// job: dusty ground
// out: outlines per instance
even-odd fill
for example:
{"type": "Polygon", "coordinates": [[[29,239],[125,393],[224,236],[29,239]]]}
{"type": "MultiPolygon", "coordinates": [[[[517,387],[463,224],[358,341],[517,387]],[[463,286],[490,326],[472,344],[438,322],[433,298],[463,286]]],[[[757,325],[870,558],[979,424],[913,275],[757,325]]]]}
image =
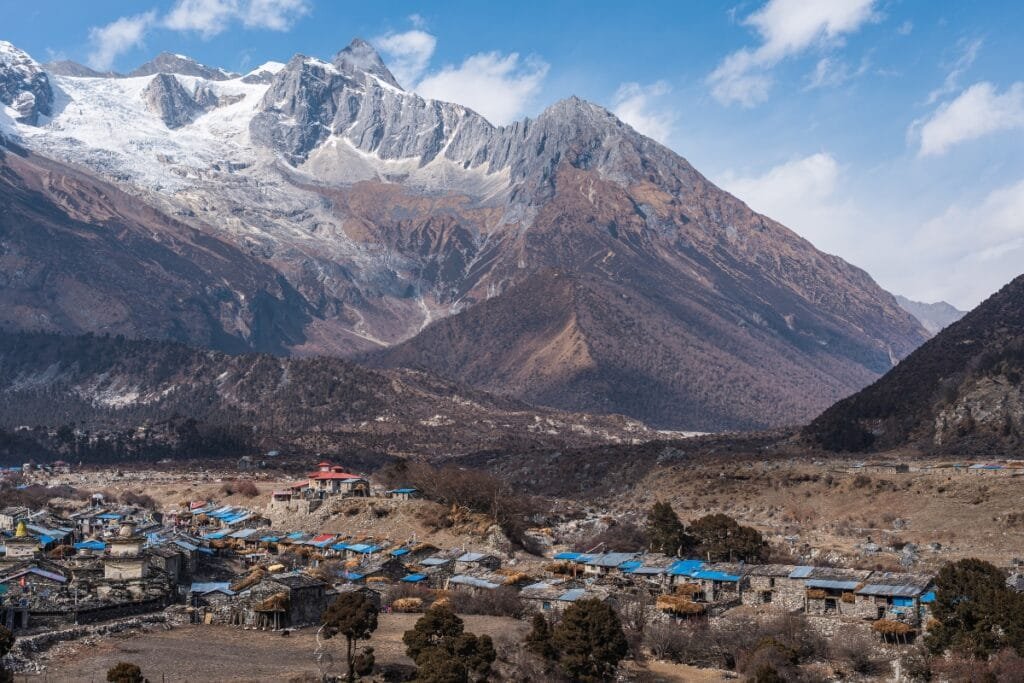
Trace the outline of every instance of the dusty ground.
{"type": "MultiPolygon", "coordinates": [[[[16,683],[99,683],[105,680],[107,670],[122,660],[138,664],[151,683],[278,682],[285,682],[308,675],[319,675],[313,655],[316,646],[314,629],[301,629],[286,637],[271,632],[249,631],[223,626],[195,626],[107,639],[92,647],[55,649],[44,674],[15,677],[16,683]]],[[[368,645],[373,645],[378,664],[413,664],[405,655],[400,636],[421,616],[414,614],[389,614],[380,616],[380,625],[368,645]]],[[[507,642],[520,642],[528,629],[528,624],[509,618],[478,616],[464,616],[467,630],[474,633],[491,635],[498,649],[507,642]]],[[[329,643],[332,652],[336,653],[336,671],[340,674],[343,642],[329,643]]]]}
{"type": "MultiPolygon", "coordinates": [[[[935,567],[948,560],[971,556],[1006,566],[1024,550],[1024,516],[1019,512],[1024,476],[937,473],[913,470],[908,473],[853,473],[848,470],[849,460],[815,463],[778,461],[681,465],[657,471],[615,501],[617,511],[646,510],[657,500],[669,500],[684,520],[713,512],[723,512],[747,524],[752,524],[780,543],[788,536],[799,536],[798,544],[809,543],[825,558],[831,553],[849,556],[861,554],[856,547],[869,539],[883,546],[895,540],[918,544],[921,563],[935,567]],[[928,549],[933,542],[942,545],[938,552],[928,549]]],[[[892,563],[898,556],[882,554],[862,558],[869,563],[892,563]]]]}

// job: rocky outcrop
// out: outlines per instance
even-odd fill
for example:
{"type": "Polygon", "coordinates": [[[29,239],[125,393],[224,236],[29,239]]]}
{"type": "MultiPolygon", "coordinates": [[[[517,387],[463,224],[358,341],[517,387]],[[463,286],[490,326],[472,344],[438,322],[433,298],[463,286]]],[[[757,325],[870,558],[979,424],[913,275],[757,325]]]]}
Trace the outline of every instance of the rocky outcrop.
{"type": "Polygon", "coordinates": [[[210,67],[202,64],[186,56],[167,52],[162,52],[152,60],[143,64],[127,74],[132,77],[148,76],[158,74],[176,74],[188,76],[194,76],[214,81],[221,81],[239,77],[238,75],[219,68],[210,67]]]}
{"type": "Polygon", "coordinates": [[[29,55],[5,41],[0,41],[0,102],[12,108],[16,113],[16,121],[30,125],[37,125],[41,116],[49,116],[52,112],[54,94],[47,74],[29,55]]]}
{"type": "Polygon", "coordinates": [[[176,129],[191,123],[195,118],[218,105],[217,95],[208,87],[198,86],[194,93],[189,93],[174,75],[160,73],[152,79],[143,92],[148,108],[159,116],[168,128],[176,129]]]}

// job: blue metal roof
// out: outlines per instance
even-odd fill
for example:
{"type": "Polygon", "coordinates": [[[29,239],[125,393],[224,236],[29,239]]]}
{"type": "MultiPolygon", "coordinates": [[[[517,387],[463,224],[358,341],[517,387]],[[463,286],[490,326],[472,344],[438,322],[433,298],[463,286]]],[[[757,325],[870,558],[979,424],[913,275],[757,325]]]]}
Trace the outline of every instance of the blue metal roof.
{"type": "Polygon", "coordinates": [[[407,548],[398,548],[391,551],[390,553],[392,556],[399,557],[408,554],[411,550],[407,548]]]}
{"type": "Polygon", "coordinates": [[[409,494],[414,493],[418,491],[418,489],[412,488],[402,488],[398,489],[395,489],[389,492],[392,493],[405,494],[409,494]]]}
{"type": "Polygon", "coordinates": [[[113,513],[102,513],[96,516],[98,519],[111,520],[116,520],[121,519],[124,515],[113,513]]]}
{"type": "Polygon", "coordinates": [[[214,592],[221,592],[230,595],[235,595],[235,592],[230,590],[230,582],[195,582],[191,584],[190,593],[206,594],[214,592]]]}
{"type": "Polygon", "coordinates": [[[181,548],[186,550],[190,552],[194,552],[198,550],[198,546],[179,539],[174,539],[173,543],[181,548]]]}
{"type": "Polygon", "coordinates": [[[279,541],[281,537],[274,535],[268,535],[260,538],[259,540],[262,542],[271,543],[275,543],[279,541]]]}
{"type": "Polygon", "coordinates": [[[667,573],[674,576],[689,576],[704,567],[705,562],[698,560],[679,560],[669,565],[667,573]]]}
{"type": "Polygon", "coordinates": [[[204,538],[211,540],[218,540],[222,539],[226,537],[228,533],[227,531],[217,531],[206,535],[204,538]]]}
{"type": "Polygon", "coordinates": [[[345,579],[352,581],[358,581],[363,579],[364,575],[359,573],[353,572],[343,572],[342,575],[345,579]]]}
{"type": "Polygon", "coordinates": [[[624,562],[618,566],[618,569],[624,572],[634,572],[642,566],[642,562],[634,560],[632,561],[624,562]]]}
{"type": "Polygon", "coordinates": [[[740,576],[726,573],[726,572],[710,570],[697,570],[690,575],[694,578],[705,580],[729,582],[737,582],[740,580],[740,576]]]}
{"type": "Polygon", "coordinates": [[[88,540],[74,544],[74,548],[77,550],[96,550],[101,551],[106,548],[106,544],[97,540],[88,540]]]}
{"type": "Polygon", "coordinates": [[[797,579],[803,578],[807,578],[813,571],[816,568],[812,566],[798,566],[790,573],[788,578],[797,579]]]}
{"type": "Polygon", "coordinates": [[[920,602],[926,604],[934,603],[936,598],[936,594],[935,590],[931,590],[923,594],[920,598],[920,602]]]}
{"type": "Polygon", "coordinates": [[[414,574],[411,574],[401,579],[402,582],[416,583],[427,579],[427,576],[425,574],[418,573],[414,574]]]}
{"type": "Polygon", "coordinates": [[[581,554],[576,552],[559,552],[554,555],[552,559],[561,560],[577,560],[581,554]]]}
{"type": "Polygon", "coordinates": [[[294,540],[302,538],[305,534],[302,532],[294,532],[287,535],[287,538],[294,540]]]}

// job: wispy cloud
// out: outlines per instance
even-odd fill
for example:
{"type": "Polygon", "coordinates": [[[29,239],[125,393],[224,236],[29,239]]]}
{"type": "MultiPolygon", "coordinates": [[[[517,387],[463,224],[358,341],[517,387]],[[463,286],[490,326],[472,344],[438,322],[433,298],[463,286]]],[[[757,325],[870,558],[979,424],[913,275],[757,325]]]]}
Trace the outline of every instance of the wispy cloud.
{"type": "Polygon", "coordinates": [[[98,70],[109,70],[118,56],[142,44],[149,29],[157,19],[155,9],[144,13],[128,17],[122,17],[104,26],[89,28],[89,38],[93,48],[87,59],[89,66],[98,70]]]}
{"type": "Polygon", "coordinates": [[[661,100],[671,92],[671,87],[663,80],[645,86],[635,82],[625,83],[618,88],[613,98],[613,111],[615,115],[641,133],[666,145],[674,124],[677,117],[675,111],[662,104],[661,100]]]}
{"type": "Polygon", "coordinates": [[[863,75],[870,68],[870,60],[865,57],[855,69],[846,62],[832,57],[823,57],[817,62],[814,70],[809,74],[807,89],[811,90],[826,87],[837,87],[863,75]]]}
{"type": "Polygon", "coordinates": [[[983,44],[982,39],[976,38],[968,40],[962,40],[958,43],[959,53],[940,87],[933,90],[928,94],[927,104],[931,105],[943,98],[959,90],[961,77],[974,63],[983,44]]]}
{"type": "Polygon", "coordinates": [[[498,52],[486,52],[470,56],[459,65],[447,65],[438,71],[427,75],[414,87],[415,91],[428,98],[451,101],[470,107],[495,123],[501,125],[508,123],[524,115],[527,107],[537,95],[550,66],[538,57],[533,56],[522,58],[518,53],[502,54],[498,52]]]}
{"type": "Polygon", "coordinates": [[[387,58],[388,65],[398,81],[406,87],[414,86],[427,68],[434,53],[437,41],[435,36],[419,28],[400,33],[388,33],[371,40],[372,44],[382,51],[387,58]]]}
{"type": "Polygon", "coordinates": [[[876,0],[836,0],[813,2],[802,0],[771,0],[744,20],[743,24],[754,28],[761,38],[761,44],[755,48],[743,48],[727,56],[706,79],[714,96],[722,105],[737,104],[750,107],[765,101],[773,83],[771,69],[783,60],[815,46],[836,43],[865,24],[877,19],[876,0]]]}
{"type": "Polygon", "coordinates": [[[909,133],[912,138],[916,132],[920,138],[919,157],[944,155],[952,146],[999,132],[1024,129],[1024,82],[1016,82],[1000,95],[993,83],[981,82],[971,86],[953,100],[941,106],[927,119],[913,123],[909,133]]]}
{"type": "Polygon", "coordinates": [[[129,50],[142,44],[150,31],[157,28],[196,33],[204,39],[210,39],[222,33],[237,23],[248,29],[289,30],[296,21],[311,11],[310,0],[176,0],[167,13],[160,17],[155,9],[138,15],[122,17],[106,25],[89,28],[89,39],[92,49],[88,58],[89,65],[100,70],[109,70],[117,58],[129,50]]]}

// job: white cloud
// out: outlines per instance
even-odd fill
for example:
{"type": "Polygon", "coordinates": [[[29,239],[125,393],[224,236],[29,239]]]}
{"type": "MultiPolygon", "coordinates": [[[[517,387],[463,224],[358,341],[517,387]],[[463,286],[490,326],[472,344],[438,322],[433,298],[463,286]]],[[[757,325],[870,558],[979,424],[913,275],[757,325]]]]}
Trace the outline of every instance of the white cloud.
{"type": "Polygon", "coordinates": [[[925,221],[913,236],[910,246],[916,262],[924,262],[931,266],[923,279],[931,284],[928,293],[934,299],[945,299],[969,306],[989,295],[1021,273],[1024,260],[1024,179],[1013,184],[993,190],[975,204],[956,203],[939,215],[925,221]]]}
{"type": "Polygon", "coordinates": [[[1016,82],[1000,95],[992,83],[980,82],[970,87],[953,100],[939,107],[927,120],[914,122],[911,127],[911,135],[919,130],[920,142],[919,156],[934,156],[943,154],[956,144],[976,139],[994,133],[1024,128],[1024,82],[1016,82]]]}
{"type": "Polygon", "coordinates": [[[957,91],[960,87],[959,82],[960,78],[970,67],[974,63],[983,44],[982,39],[960,40],[958,44],[960,52],[940,87],[930,92],[927,99],[927,104],[933,104],[942,98],[957,91]]]}
{"type": "Polygon", "coordinates": [[[388,57],[388,66],[400,84],[409,88],[417,83],[420,77],[425,71],[436,48],[436,37],[418,28],[402,33],[387,33],[370,41],[388,57]]]}
{"type": "Polygon", "coordinates": [[[666,145],[676,118],[674,111],[658,106],[658,100],[668,94],[672,90],[665,81],[658,81],[650,85],[644,86],[635,82],[625,83],[620,86],[613,97],[613,113],[639,132],[666,145]]]}
{"type": "Polygon", "coordinates": [[[501,125],[511,122],[524,114],[527,106],[537,94],[549,68],[548,64],[536,57],[521,59],[517,52],[504,55],[497,52],[486,52],[467,57],[459,66],[447,65],[439,71],[427,75],[413,89],[428,98],[457,102],[473,109],[495,123],[501,125]]]}
{"type": "Polygon", "coordinates": [[[277,31],[288,31],[301,18],[309,14],[311,10],[308,0],[250,0],[243,5],[240,12],[241,21],[246,28],[259,28],[277,31]]]}
{"type": "Polygon", "coordinates": [[[870,64],[866,57],[855,70],[846,62],[830,57],[824,57],[817,62],[814,70],[809,74],[807,90],[811,90],[826,87],[835,87],[843,84],[866,73],[870,64]]]}
{"type": "Polygon", "coordinates": [[[840,244],[832,230],[837,214],[850,212],[835,196],[841,173],[840,165],[833,156],[825,152],[821,152],[778,165],[760,175],[740,176],[732,172],[725,173],[718,181],[722,187],[748,204],[751,208],[784,224],[822,248],[833,249],[840,244]]]}
{"type": "Polygon", "coordinates": [[[89,38],[93,48],[87,60],[90,67],[102,71],[109,70],[118,56],[139,45],[144,41],[147,32],[156,19],[156,11],[150,11],[145,13],[128,17],[122,17],[102,27],[93,27],[89,29],[89,38]]]}
{"type": "Polygon", "coordinates": [[[743,24],[755,28],[762,41],[756,49],[744,48],[728,55],[707,79],[714,97],[722,104],[738,103],[744,106],[752,106],[766,100],[772,84],[770,69],[784,59],[817,45],[835,43],[877,17],[874,7],[876,0],[770,0],[764,6],[743,20],[743,24]]]}
{"type": "Polygon", "coordinates": [[[193,31],[198,33],[205,39],[211,38],[226,30],[232,21],[237,15],[239,8],[236,0],[178,0],[163,19],[163,26],[170,29],[180,31],[193,31]]]}
{"type": "Polygon", "coordinates": [[[195,32],[205,39],[209,39],[227,30],[233,23],[238,22],[247,28],[281,31],[289,30],[298,19],[309,13],[310,7],[308,0],[177,0],[162,21],[163,27],[174,30],[195,32]]]}
{"type": "Polygon", "coordinates": [[[897,28],[897,32],[899,35],[906,36],[911,34],[914,28],[913,22],[909,20],[906,20],[897,28]]]}

